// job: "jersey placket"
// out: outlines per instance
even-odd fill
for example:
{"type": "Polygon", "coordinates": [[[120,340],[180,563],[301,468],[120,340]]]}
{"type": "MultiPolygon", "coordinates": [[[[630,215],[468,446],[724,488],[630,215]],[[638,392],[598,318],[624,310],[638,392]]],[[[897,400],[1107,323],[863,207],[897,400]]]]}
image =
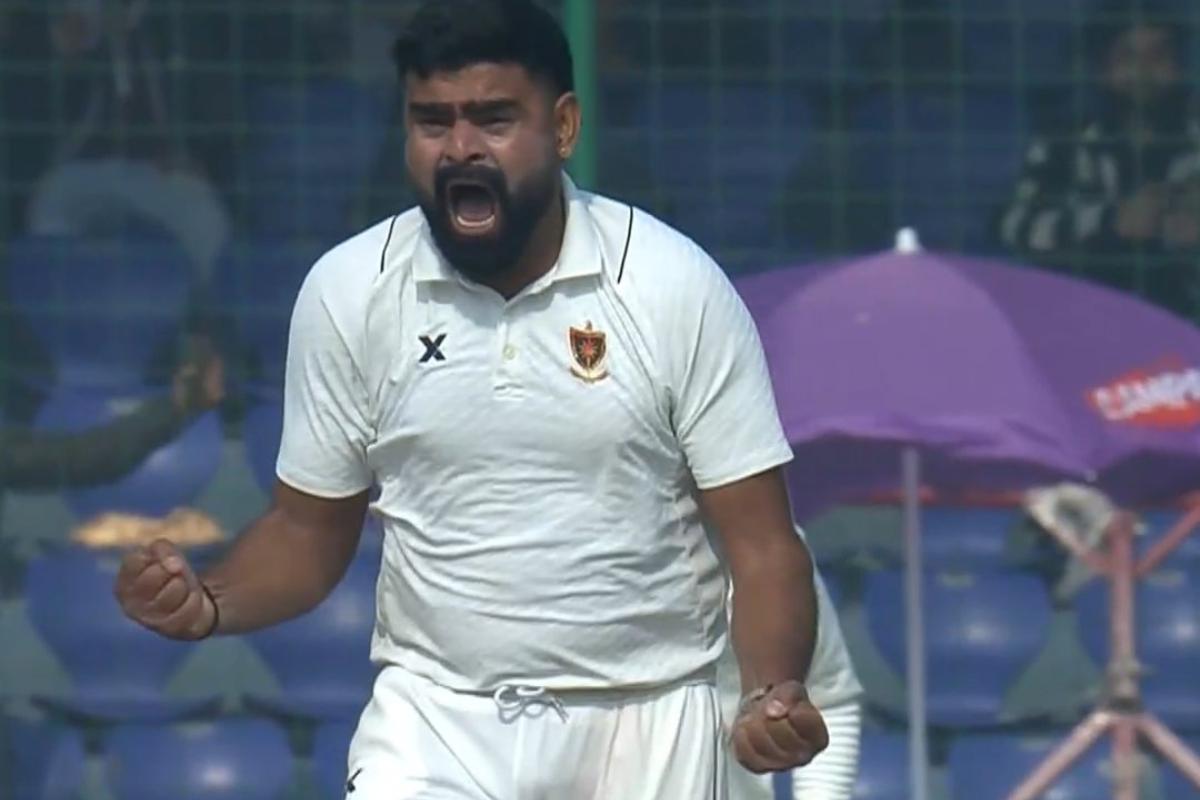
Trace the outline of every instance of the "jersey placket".
{"type": "Polygon", "coordinates": [[[519,395],[520,384],[518,371],[520,367],[520,352],[515,333],[518,328],[519,311],[515,304],[510,303],[504,310],[496,330],[494,349],[492,378],[493,390],[498,398],[519,395]]]}
{"type": "Polygon", "coordinates": [[[520,372],[523,368],[520,335],[523,309],[530,298],[549,290],[554,284],[554,274],[548,274],[541,277],[507,302],[502,312],[497,331],[495,358],[493,373],[493,391],[499,397],[517,397],[522,395],[523,384],[520,372]]]}

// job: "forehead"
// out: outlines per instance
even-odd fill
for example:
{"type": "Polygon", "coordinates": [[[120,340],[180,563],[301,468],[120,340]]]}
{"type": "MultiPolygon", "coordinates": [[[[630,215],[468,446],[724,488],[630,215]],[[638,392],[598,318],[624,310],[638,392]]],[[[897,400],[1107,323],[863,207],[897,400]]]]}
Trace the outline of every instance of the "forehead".
{"type": "Polygon", "coordinates": [[[525,68],[519,65],[495,63],[480,63],[467,66],[458,70],[436,72],[425,78],[411,73],[406,80],[406,95],[409,102],[458,104],[503,98],[521,101],[534,98],[541,91],[538,82],[533,79],[525,68]]]}
{"type": "Polygon", "coordinates": [[[1116,41],[1117,50],[1132,51],[1161,50],[1170,47],[1170,38],[1167,32],[1161,28],[1150,26],[1138,26],[1127,31],[1116,41]]]}

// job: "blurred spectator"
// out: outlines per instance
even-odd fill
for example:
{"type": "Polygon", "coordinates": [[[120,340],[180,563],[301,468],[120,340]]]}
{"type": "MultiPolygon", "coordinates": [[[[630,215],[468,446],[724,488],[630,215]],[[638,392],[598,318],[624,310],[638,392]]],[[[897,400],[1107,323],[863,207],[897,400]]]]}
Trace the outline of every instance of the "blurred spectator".
{"type": "Polygon", "coordinates": [[[1122,290],[1137,292],[1186,316],[1196,312],[1197,258],[1200,253],[1200,126],[1193,115],[1192,96],[1184,80],[1189,42],[1179,19],[1149,0],[1120,0],[1103,5],[1088,26],[1089,59],[1099,82],[1095,114],[1064,136],[1042,136],[1029,145],[1024,172],[1000,223],[1000,235],[1006,247],[1039,263],[1080,272],[1122,290]]]}
{"type": "MultiPolygon", "coordinates": [[[[131,470],[153,451],[169,441],[195,416],[215,407],[224,397],[224,372],[222,362],[204,340],[193,340],[190,354],[176,370],[169,395],[146,402],[137,409],[109,424],[78,433],[41,432],[21,426],[8,426],[4,409],[0,409],[0,489],[39,491],[78,487],[112,481],[131,470]]],[[[0,351],[0,363],[7,355],[0,351]]]]}
{"type": "Polygon", "coordinates": [[[230,221],[224,204],[188,145],[181,120],[173,118],[167,65],[148,19],[147,0],[59,0],[49,15],[50,37],[57,62],[51,67],[52,83],[63,94],[59,122],[63,133],[52,156],[52,168],[37,181],[28,211],[30,232],[39,235],[79,235],[109,231],[133,221],[159,227],[178,238],[204,273],[210,268],[229,235],[230,221]]]}

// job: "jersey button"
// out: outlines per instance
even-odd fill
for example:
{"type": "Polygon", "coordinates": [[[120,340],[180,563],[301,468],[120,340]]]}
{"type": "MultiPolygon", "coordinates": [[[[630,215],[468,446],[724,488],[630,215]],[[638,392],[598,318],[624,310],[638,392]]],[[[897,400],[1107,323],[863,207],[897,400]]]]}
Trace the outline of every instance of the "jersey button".
{"type": "Polygon", "coordinates": [[[502,352],[503,358],[507,361],[511,361],[515,359],[517,355],[517,349],[513,344],[509,344],[504,347],[502,352]]]}

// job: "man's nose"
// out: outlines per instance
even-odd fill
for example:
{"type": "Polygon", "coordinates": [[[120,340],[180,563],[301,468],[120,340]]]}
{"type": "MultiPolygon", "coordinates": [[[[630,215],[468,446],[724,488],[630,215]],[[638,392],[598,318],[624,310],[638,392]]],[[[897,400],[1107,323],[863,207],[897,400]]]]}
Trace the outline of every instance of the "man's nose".
{"type": "Polygon", "coordinates": [[[487,156],[479,129],[468,121],[459,119],[451,129],[448,136],[444,156],[447,161],[458,164],[476,163],[485,160],[487,156]]]}

